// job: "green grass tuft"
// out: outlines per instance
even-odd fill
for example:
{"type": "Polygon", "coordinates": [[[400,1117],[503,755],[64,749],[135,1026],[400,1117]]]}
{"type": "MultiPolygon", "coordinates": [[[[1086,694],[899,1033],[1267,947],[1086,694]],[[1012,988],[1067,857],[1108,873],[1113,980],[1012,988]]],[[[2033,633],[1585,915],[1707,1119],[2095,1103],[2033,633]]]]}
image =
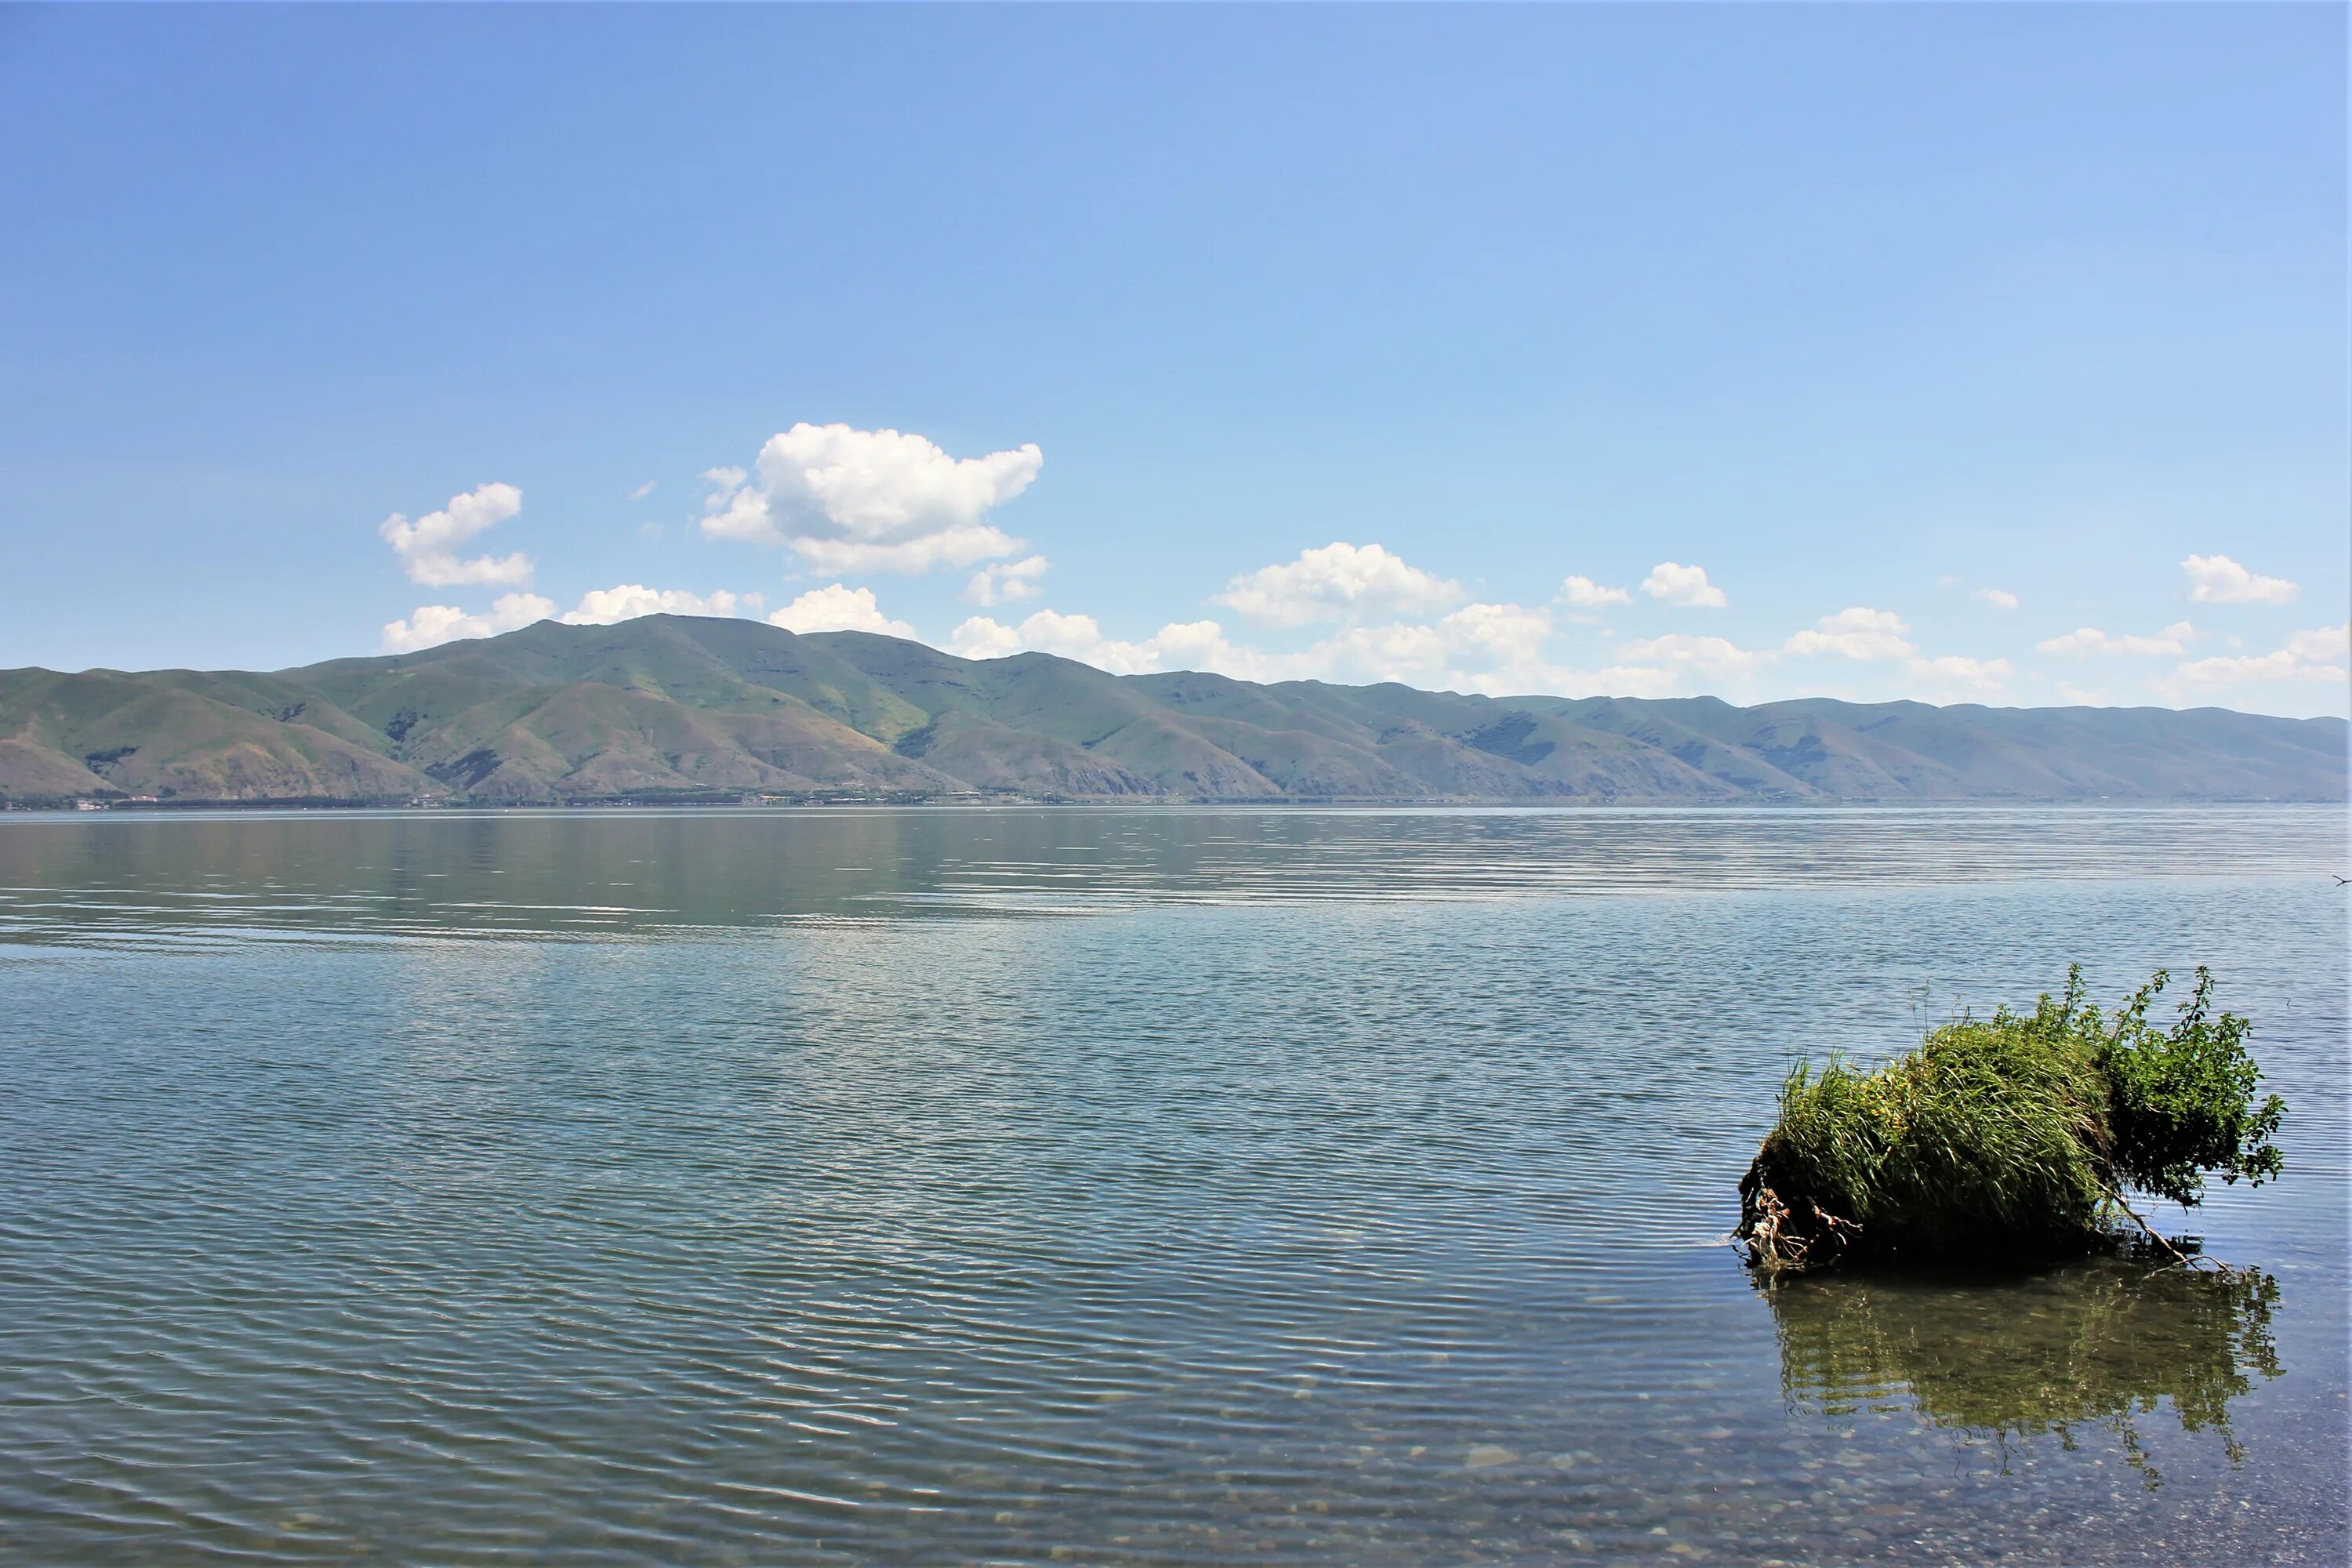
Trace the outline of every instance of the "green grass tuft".
{"type": "Polygon", "coordinates": [[[2150,1025],[2147,1015],[2169,978],[2163,971],[2110,1016],[2084,1003],[2077,965],[2061,999],[2043,994],[2031,1014],[2002,1009],[1984,1020],[1967,1015],[1930,1031],[1916,1049],[1868,1071],[1832,1058],[1818,1073],[1799,1064],[1782,1088],[1780,1118],[1742,1183],[1741,1240],[1759,1267],[1800,1270],[1862,1256],[1930,1261],[2052,1255],[2082,1248],[2112,1233],[2126,1186],[2187,1205],[2198,1202],[2207,1173],[2257,1184],[2278,1175],[2284,1163],[2270,1141],[2284,1112],[2276,1095],[2256,1104],[2257,1070],[2245,1047],[2247,1019],[2211,1009],[2211,978],[2204,969],[2169,1031],[2150,1025]]]}

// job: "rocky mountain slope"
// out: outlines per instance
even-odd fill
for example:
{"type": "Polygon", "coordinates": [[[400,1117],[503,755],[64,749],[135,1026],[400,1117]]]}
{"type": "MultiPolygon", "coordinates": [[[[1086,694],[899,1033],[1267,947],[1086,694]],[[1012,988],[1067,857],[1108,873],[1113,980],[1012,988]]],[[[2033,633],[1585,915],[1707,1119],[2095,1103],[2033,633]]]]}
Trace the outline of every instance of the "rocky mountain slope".
{"type": "Polygon", "coordinates": [[[1625,801],[2052,800],[2344,800],[2347,726],[2342,719],[2285,720],[2220,710],[2006,709],[1804,700],[1743,709],[1717,700],[1473,697],[1388,685],[1256,684],[1200,672],[1118,677],[1042,653],[972,662],[908,641],[856,632],[799,636],[759,622],[656,616],[604,627],[543,623],[498,637],[275,672],[0,671],[0,798],[17,805],[153,795],[158,801],[418,800],[509,803],[730,795],[921,797],[981,794],[1078,799],[1625,801]]]}

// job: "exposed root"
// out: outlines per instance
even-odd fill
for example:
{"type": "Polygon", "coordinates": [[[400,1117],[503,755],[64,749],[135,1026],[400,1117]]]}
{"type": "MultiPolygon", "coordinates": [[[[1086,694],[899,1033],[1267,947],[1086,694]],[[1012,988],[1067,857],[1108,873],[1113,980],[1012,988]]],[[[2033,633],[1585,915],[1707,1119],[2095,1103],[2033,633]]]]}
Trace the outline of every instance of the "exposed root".
{"type": "Polygon", "coordinates": [[[1733,1238],[1750,1266],[1769,1272],[1798,1272],[1833,1264],[1860,1237],[1861,1225],[1833,1214],[1809,1199],[1800,1199],[1801,1207],[1790,1205],[1765,1178],[1767,1155],[1761,1152],[1741,1184],[1742,1220],[1733,1238]]]}

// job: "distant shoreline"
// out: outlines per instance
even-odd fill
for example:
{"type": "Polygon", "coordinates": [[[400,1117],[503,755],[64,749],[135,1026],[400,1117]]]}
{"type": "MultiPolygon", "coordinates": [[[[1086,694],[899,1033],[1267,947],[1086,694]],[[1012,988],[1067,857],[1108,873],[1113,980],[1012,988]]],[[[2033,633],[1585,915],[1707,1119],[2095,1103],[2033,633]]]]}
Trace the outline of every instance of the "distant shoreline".
{"type": "Polygon", "coordinates": [[[1710,698],[1505,697],[1307,681],[1256,683],[1199,671],[1122,676],[1041,653],[971,660],[900,638],[855,632],[798,635],[765,623],[657,614],[606,626],[541,623],[493,638],[273,672],[0,670],[0,804],[68,809],[614,806],[1025,804],[1415,805],[2101,801],[2339,802],[2347,795],[2347,722],[2200,709],[2013,709],[1809,699],[1740,707],[1710,698]]]}
{"type": "Polygon", "coordinates": [[[2347,808],[2347,798],[2272,797],[2174,799],[2126,798],[1685,800],[1664,797],[1578,800],[1289,797],[1251,799],[1166,797],[1066,799],[1008,797],[987,798],[656,799],[650,798],[579,799],[505,802],[303,799],[65,803],[0,802],[0,815],[80,819],[96,816],[321,814],[431,816],[677,811],[765,814],[781,812],[1013,810],[1151,811],[1384,810],[1541,813],[1580,811],[1666,811],[1703,814],[1909,811],[1972,812],[2018,810],[2152,811],[2212,808],[2347,808]]]}

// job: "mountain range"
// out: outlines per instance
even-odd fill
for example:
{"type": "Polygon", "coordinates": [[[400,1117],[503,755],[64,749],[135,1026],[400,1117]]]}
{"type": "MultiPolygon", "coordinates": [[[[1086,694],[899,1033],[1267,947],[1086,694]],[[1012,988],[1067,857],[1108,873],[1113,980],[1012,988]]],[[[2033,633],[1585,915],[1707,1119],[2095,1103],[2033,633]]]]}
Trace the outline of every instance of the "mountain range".
{"type": "Polygon", "coordinates": [[[2343,718],[2292,720],[2213,709],[2019,709],[1805,699],[1742,708],[1715,699],[1507,698],[1307,681],[1260,684],[1198,672],[1118,676],[1043,653],[971,661],[910,641],[854,631],[799,635],[754,620],[655,616],[604,626],[541,623],[496,637],[271,672],[0,670],[0,802],[19,806],[92,801],[524,803],[737,798],[1681,802],[2345,800],[2347,727],[2343,718]]]}

